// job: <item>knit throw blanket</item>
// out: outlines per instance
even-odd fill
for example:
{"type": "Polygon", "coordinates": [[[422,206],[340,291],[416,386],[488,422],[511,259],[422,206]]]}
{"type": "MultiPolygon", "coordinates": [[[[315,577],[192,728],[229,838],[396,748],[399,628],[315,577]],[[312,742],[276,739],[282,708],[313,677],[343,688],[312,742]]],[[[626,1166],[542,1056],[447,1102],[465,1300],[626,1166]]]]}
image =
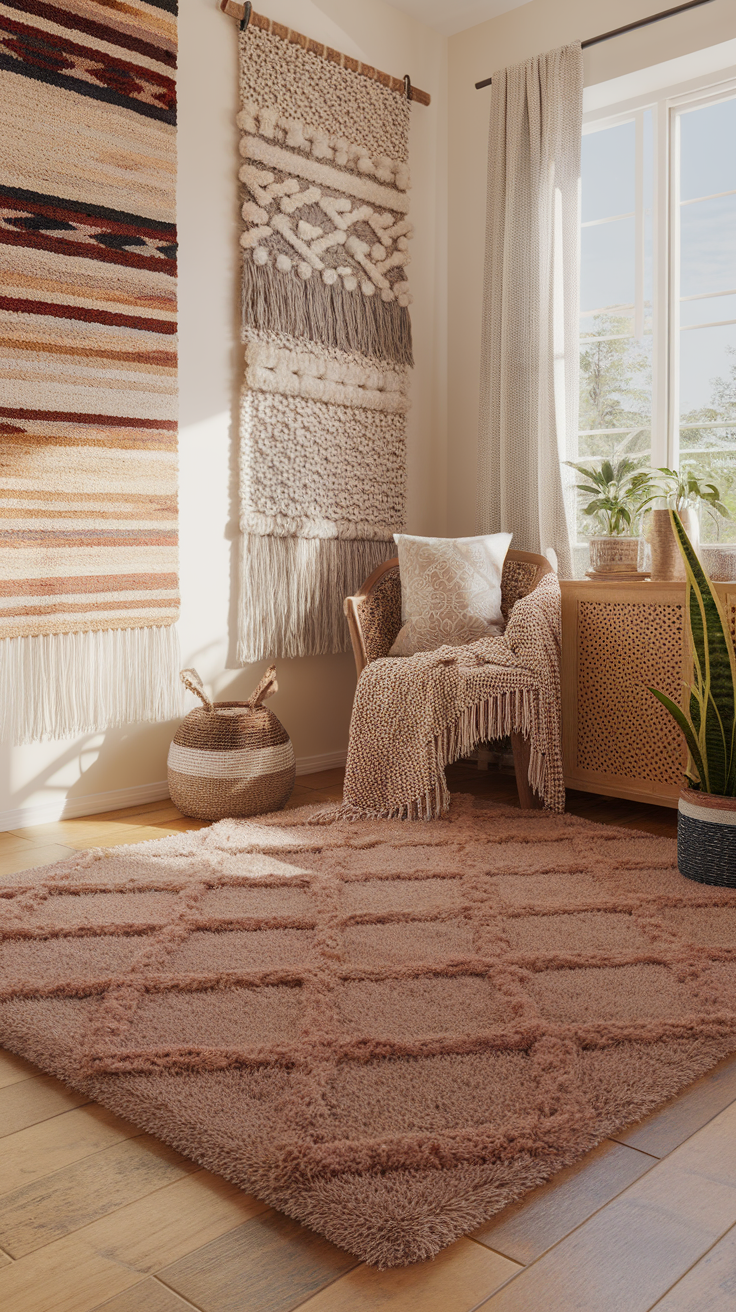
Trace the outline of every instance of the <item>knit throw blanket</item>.
{"type": "Polygon", "coordinates": [[[87,0],[5,0],[0,6],[0,534],[5,551],[0,580],[0,736],[21,742],[176,714],[178,657],[173,623],[178,613],[176,465],[176,325],[175,132],[176,6],[174,0],[128,0],[121,6],[87,0]]]}
{"type": "Polygon", "coordinates": [[[241,411],[240,520],[242,547],[238,657],[245,662],[267,657],[318,654],[346,649],[349,641],[341,603],[393,549],[392,534],[403,527],[405,491],[405,421],[411,346],[408,281],[408,104],[406,96],[362,73],[360,64],[255,14],[240,38],[241,139],[244,383],[241,411]]]}
{"type": "Polygon", "coordinates": [[[462,648],[448,646],[407,658],[383,658],[368,664],[359,681],[352,715],[342,817],[432,819],[446,812],[450,803],[443,767],[473,750],[477,743],[520,731],[531,740],[529,781],[551,811],[564,812],[565,795],[561,754],[560,643],[560,590],[556,575],[548,572],[529,595],[515,602],[504,636],[481,639],[462,648]]]}

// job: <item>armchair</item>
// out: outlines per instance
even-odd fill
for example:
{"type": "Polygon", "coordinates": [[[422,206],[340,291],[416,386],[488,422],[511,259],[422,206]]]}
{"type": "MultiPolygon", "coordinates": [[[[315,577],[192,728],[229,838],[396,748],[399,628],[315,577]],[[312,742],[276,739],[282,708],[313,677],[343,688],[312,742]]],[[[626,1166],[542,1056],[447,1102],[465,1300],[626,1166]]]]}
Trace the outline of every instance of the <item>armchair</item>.
{"type": "MultiPolygon", "coordinates": [[[[344,609],[348,622],[358,679],[369,662],[387,656],[401,628],[401,588],[398,558],[394,557],[378,566],[355,595],[345,598],[344,609]]],[[[502,580],[502,612],[506,622],[516,601],[532,592],[542,577],[553,569],[546,557],[519,550],[509,550],[504,565],[502,580]]],[[[530,786],[528,779],[530,744],[520,732],[510,734],[520,806],[525,809],[542,807],[541,800],[530,786]]]]}

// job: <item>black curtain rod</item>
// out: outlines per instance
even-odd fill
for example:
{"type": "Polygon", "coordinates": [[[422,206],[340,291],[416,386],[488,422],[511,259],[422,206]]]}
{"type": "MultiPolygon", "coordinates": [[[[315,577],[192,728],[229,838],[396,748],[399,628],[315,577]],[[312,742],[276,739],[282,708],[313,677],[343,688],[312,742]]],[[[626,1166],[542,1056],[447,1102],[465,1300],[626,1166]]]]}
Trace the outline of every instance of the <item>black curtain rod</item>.
{"type": "MultiPolygon", "coordinates": [[[[666,10],[586,40],[581,43],[582,50],[620,35],[644,27],[690,9],[712,2],[712,0],[687,0],[687,2],[666,10]]],[[[492,84],[492,78],[490,77],[475,84],[476,89],[482,89],[492,84]]]]}

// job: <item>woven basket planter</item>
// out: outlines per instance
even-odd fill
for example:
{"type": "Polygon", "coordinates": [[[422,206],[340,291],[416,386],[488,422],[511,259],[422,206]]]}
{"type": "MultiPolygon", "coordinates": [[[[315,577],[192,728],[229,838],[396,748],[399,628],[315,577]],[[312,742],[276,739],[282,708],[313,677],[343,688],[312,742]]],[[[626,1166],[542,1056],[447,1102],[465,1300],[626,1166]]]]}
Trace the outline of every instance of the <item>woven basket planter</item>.
{"type": "Polygon", "coordinates": [[[678,868],[685,877],[702,883],[736,888],[736,798],[723,797],[686,789],[681,792],[678,807],[678,868]]]}
{"type": "MultiPolygon", "coordinates": [[[[686,577],[685,565],[672,526],[669,509],[655,506],[649,515],[647,534],[652,556],[650,576],[653,581],[684,581],[686,577]]],[[[697,513],[692,507],[684,507],[678,511],[684,528],[697,552],[699,542],[699,521],[697,513]]]]}
{"type": "Polygon", "coordinates": [[[271,667],[248,701],[211,703],[195,670],[183,671],[181,677],[186,686],[202,700],[204,706],[189,712],[177,731],[168,753],[168,780],[171,799],[185,816],[210,820],[252,815],[281,809],[289,799],[295,783],[295,756],[289,736],[277,717],[260,703],[277,690],[275,667],[271,667]]]}

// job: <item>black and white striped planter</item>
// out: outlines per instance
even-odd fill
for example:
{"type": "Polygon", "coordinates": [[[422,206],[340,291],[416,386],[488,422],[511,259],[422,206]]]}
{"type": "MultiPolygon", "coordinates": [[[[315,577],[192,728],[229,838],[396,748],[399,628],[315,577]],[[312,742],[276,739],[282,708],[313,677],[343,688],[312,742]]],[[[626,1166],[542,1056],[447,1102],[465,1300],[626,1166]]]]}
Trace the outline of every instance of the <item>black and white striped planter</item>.
{"type": "Polygon", "coordinates": [[[736,798],[723,797],[687,789],[681,792],[678,807],[678,867],[681,874],[690,879],[703,883],[736,888],[736,798]]]}

